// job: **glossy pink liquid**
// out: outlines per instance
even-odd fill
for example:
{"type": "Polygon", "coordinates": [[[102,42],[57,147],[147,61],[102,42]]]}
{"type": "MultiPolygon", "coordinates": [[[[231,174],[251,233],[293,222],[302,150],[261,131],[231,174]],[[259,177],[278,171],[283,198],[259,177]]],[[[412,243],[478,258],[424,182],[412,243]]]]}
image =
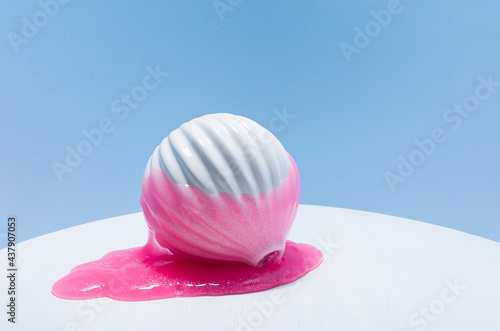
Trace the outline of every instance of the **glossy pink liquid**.
{"type": "Polygon", "coordinates": [[[77,266],[66,276],[55,283],[52,288],[52,293],[59,298],[77,300],[105,297],[123,301],[142,301],[178,297],[211,296],[250,293],[269,289],[295,281],[319,266],[323,258],[321,252],[312,246],[305,244],[297,244],[287,240],[285,252],[280,262],[271,263],[261,267],[255,267],[239,265],[219,265],[198,263],[172,255],[164,256],[151,256],[149,244],[142,247],[108,253],[102,259],[77,266]]]}
{"type": "Polygon", "coordinates": [[[175,297],[212,296],[247,293],[265,290],[295,281],[319,266],[323,259],[322,252],[308,244],[297,244],[286,240],[298,207],[299,177],[295,163],[291,157],[288,167],[288,177],[282,180],[280,186],[267,192],[254,195],[244,194],[236,197],[226,193],[210,195],[193,186],[174,184],[160,168],[150,168],[143,180],[141,203],[149,229],[148,242],[145,246],[108,253],[99,260],[83,264],[72,269],[70,273],[55,283],[52,288],[52,293],[59,298],[77,300],[104,297],[125,301],[142,301],[175,297]]]}
{"type": "Polygon", "coordinates": [[[244,264],[256,267],[266,255],[277,251],[276,259],[280,258],[283,253],[287,236],[292,226],[298,207],[300,188],[298,168],[290,155],[290,161],[287,166],[288,176],[280,181],[280,185],[264,193],[233,195],[227,193],[207,194],[195,186],[173,183],[160,167],[153,166],[157,162],[153,159],[143,178],[142,187],[141,204],[152,238],[157,243],[152,247],[164,248],[175,255],[197,261],[216,264],[244,264]]]}

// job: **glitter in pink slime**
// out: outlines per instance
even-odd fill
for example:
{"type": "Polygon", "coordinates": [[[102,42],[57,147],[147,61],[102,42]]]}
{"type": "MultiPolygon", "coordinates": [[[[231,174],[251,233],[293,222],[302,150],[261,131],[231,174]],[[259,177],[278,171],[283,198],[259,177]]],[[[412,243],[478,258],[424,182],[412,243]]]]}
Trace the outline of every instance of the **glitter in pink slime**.
{"type": "MultiPolygon", "coordinates": [[[[141,204],[149,229],[148,241],[145,246],[108,253],[99,260],[83,264],[72,269],[70,273],[55,283],[52,288],[52,293],[59,298],[77,300],[104,297],[125,301],[140,301],[178,297],[211,296],[247,293],[261,291],[293,282],[319,266],[323,258],[319,250],[307,244],[299,244],[285,240],[297,212],[300,187],[298,170],[291,156],[286,153],[287,160],[283,165],[286,169],[287,176],[279,180],[279,185],[264,192],[233,194],[229,192],[208,193],[195,185],[176,183],[168,174],[168,167],[162,164],[161,143],[149,161],[143,180],[141,204]]],[[[243,117],[227,114],[217,114],[201,117],[194,122],[208,117],[225,116],[215,119],[223,124],[236,120],[246,120],[242,125],[259,125],[243,117]]],[[[189,159],[184,164],[192,172],[194,167],[189,159]]],[[[217,161],[203,158],[203,165],[217,161]]],[[[221,125],[210,123],[216,132],[221,125]]],[[[237,135],[247,134],[240,128],[237,135]]],[[[198,137],[197,132],[184,134],[198,137]]],[[[233,172],[242,170],[235,166],[233,172]]],[[[260,187],[265,186],[265,182],[261,180],[260,187]]]]}

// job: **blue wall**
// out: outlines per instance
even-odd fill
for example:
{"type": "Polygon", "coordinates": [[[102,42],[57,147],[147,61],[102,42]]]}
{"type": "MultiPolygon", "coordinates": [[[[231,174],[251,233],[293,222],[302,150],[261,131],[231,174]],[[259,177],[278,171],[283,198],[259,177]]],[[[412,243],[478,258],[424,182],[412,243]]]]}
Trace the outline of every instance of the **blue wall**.
{"type": "MultiPolygon", "coordinates": [[[[207,113],[230,112],[251,118],[272,131],[298,163],[302,182],[301,203],[359,209],[404,217],[449,227],[500,241],[500,203],[499,154],[500,132],[500,33],[498,1],[271,1],[226,0],[214,1],[149,1],[145,3],[122,1],[0,1],[0,218],[13,214],[19,218],[19,241],[82,223],[140,211],[139,200],[142,174],[151,152],[169,132],[190,119],[207,113]]],[[[0,229],[0,239],[5,245],[5,229],[0,229]]]]}

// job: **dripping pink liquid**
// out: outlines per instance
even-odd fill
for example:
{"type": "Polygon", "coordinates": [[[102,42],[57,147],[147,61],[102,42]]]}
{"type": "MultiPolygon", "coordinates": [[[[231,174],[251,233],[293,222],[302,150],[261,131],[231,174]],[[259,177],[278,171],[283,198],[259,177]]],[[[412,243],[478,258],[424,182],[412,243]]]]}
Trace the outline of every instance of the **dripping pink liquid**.
{"type": "Polygon", "coordinates": [[[244,194],[236,197],[226,193],[211,195],[206,194],[196,187],[172,183],[160,168],[151,167],[144,177],[141,203],[149,229],[148,242],[145,246],[108,253],[99,260],[83,264],[72,269],[70,273],[55,283],[52,288],[52,293],[59,298],[78,300],[105,297],[123,301],[142,301],[176,297],[211,296],[248,293],[266,290],[295,281],[319,266],[323,259],[322,253],[313,246],[286,241],[286,237],[290,229],[298,207],[299,179],[295,163],[291,157],[288,167],[289,176],[281,181],[280,186],[267,192],[254,195],[244,194]]]}
{"type": "Polygon", "coordinates": [[[153,257],[149,255],[147,246],[108,253],[102,259],[84,264],[74,268],[69,274],[55,283],[52,289],[52,293],[59,298],[77,300],[90,299],[104,297],[124,301],[142,301],[178,297],[215,296],[247,293],[261,291],[292,282],[300,278],[310,271],[318,267],[322,260],[322,253],[315,248],[306,244],[298,244],[288,241],[281,261],[268,264],[262,267],[256,267],[236,265],[218,265],[198,263],[171,255],[167,257],[153,257]]]}

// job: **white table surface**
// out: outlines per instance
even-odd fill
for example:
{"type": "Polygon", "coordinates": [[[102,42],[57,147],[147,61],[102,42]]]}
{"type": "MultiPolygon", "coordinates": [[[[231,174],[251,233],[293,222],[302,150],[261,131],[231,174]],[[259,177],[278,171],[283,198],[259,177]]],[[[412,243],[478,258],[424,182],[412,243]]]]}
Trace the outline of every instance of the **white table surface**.
{"type": "MultiPolygon", "coordinates": [[[[468,330],[479,331],[500,330],[500,243],[457,231],[424,223],[379,214],[327,207],[301,205],[289,239],[314,245],[322,250],[325,260],[320,267],[296,282],[267,291],[251,294],[215,297],[178,298],[141,302],[123,302],[106,299],[72,301],[57,299],[50,292],[52,284],[78,264],[97,259],[109,251],[144,245],[147,235],[146,226],[141,213],[117,217],[62,230],[18,244],[18,285],[19,290],[16,325],[7,322],[7,314],[1,313],[0,330],[364,330],[468,330]]],[[[7,279],[1,277],[0,290],[7,303],[7,279]]],[[[0,253],[0,261],[6,261],[6,249],[0,253]]]]}

